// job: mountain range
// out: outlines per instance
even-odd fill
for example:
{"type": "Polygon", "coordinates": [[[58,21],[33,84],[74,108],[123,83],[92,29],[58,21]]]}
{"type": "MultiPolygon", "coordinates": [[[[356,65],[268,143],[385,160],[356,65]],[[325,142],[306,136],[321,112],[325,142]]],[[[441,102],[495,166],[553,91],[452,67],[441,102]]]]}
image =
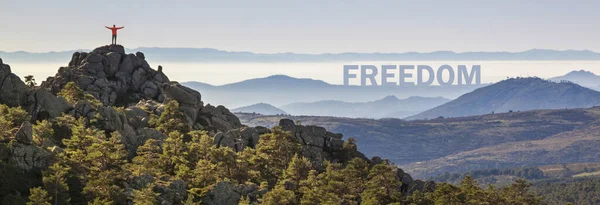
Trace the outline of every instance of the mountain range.
{"type": "Polygon", "coordinates": [[[416,115],[406,118],[411,120],[418,119],[430,119],[440,117],[456,117],[480,115],[493,113],[512,112],[541,109],[585,108],[600,105],[600,92],[587,88],[571,82],[554,82],[537,78],[512,78],[488,86],[477,89],[472,92],[463,95],[454,100],[416,115]]]}
{"type": "Polygon", "coordinates": [[[415,96],[452,99],[485,85],[426,86],[428,87],[413,86],[409,87],[393,86],[388,87],[384,86],[347,86],[330,84],[320,80],[294,78],[289,76],[281,75],[268,76],[268,77],[245,80],[240,82],[217,86],[199,82],[183,82],[182,84],[203,93],[207,100],[213,103],[227,106],[228,107],[240,107],[258,103],[265,102],[277,107],[282,107],[293,103],[304,102],[313,102],[329,100],[334,100],[348,102],[367,102],[371,100],[384,98],[391,95],[401,98],[407,98],[415,96]]]}
{"type": "MultiPolygon", "coordinates": [[[[466,52],[460,53],[449,51],[439,51],[424,53],[415,52],[397,53],[330,53],[318,54],[282,53],[276,53],[270,54],[262,53],[227,51],[210,48],[173,48],[139,47],[141,48],[126,49],[126,52],[130,52],[134,53],[138,51],[145,53],[146,56],[161,62],[305,62],[360,61],[387,61],[410,60],[600,60],[600,53],[587,50],[565,50],[535,49],[519,52],[466,52]]],[[[65,51],[38,53],[27,52],[23,51],[11,52],[0,52],[4,59],[11,62],[25,62],[29,63],[38,62],[56,62],[64,59],[68,59],[74,51],[65,51]]],[[[84,49],[80,49],[76,51],[89,51],[84,49]]]]}
{"type": "Polygon", "coordinates": [[[448,99],[440,97],[411,97],[404,99],[399,99],[394,96],[388,96],[378,100],[366,102],[346,102],[334,100],[330,100],[307,103],[294,103],[282,106],[281,108],[291,114],[298,115],[328,116],[358,118],[403,118],[442,104],[448,102],[448,99]]]}

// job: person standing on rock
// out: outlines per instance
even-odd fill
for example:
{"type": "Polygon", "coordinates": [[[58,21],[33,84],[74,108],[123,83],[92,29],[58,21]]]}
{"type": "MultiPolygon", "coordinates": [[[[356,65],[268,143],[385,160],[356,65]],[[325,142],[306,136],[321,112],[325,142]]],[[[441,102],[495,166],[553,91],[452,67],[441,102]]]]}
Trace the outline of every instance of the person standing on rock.
{"type": "Polygon", "coordinates": [[[104,26],[106,27],[106,28],[111,30],[112,32],[112,44],[115,45],[117,44],[117,30],[125,28],[123,27],[116,27],[114,24],[113,27],[104,26]]]}

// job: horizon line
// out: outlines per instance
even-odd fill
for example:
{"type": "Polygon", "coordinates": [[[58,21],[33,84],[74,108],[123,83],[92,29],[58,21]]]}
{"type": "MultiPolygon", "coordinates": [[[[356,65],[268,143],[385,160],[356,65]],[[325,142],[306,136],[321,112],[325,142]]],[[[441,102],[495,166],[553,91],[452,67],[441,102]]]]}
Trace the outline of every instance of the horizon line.
{"type": "MultiPolygon", "coordinates": [[[[304,55],[329,55],[352,54],[421,54],[448,53],[459,54],[482,53],[511,53],[511,54],[528,52],[533,51],[546,51],[569,52],[590,52],[596,54],[600,54],[600,53],[590,49],[563,49],[541,48],[533,48],[525,50],[517,51],[468,51],[460,52],[448,50],[438,50],[422,52],[413,51],[399,52],[339,52],[335,53],[331,52],[317,53],[307,53],[285,52],[281,52],[267,53],[247,51],[224,50],[216,48],[204,47],[169,47],[147,46],[142,46],[140,47],[131,48],[123,47],[127,50],[148,49],[187,49],[200,50],[204,49],[208,50],[212,50],[230,53],[249,53],[261,55],[279,55],[283,54],[304,55]]],[[[0,50],[0,53],[17,53],[40,54],[56,53],[73,52],[90,51],[94,49],[76,49],[57,51],[35,52],[22,50],[12,51],[4,51],[0,50]]]]}

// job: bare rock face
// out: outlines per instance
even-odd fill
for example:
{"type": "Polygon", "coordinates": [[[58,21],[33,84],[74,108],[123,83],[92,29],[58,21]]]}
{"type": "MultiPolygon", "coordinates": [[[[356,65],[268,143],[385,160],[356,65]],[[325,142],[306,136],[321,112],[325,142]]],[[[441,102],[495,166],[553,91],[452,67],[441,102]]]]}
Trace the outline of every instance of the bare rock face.
{"type": "Polygon", "coordinates": [[[234,129],[241,128],[242,125],[238,118],[226,108],[223,106],[219,106],[215,107],[209,104],[201,108],[197,121],[201,126],[211,128],[213,129],[209,130],[215,133],[219,131],[224,132],[234,129]]]}
{"type": "Polygon", "coordinates": [[[342,150],[343,142],[341,134],[335,134],[327,131],[325,128],[316,126],[310,126],[296,125],[292,120],[286,119],[281,119],[279,125],[284,131],[290,131],[294,137],[295,137],[303,144],[302,151],[303,155],[317,164],[321,163],[325,160],[336,161],[335,155],[342,150]]]}
{"type": "Polygon", "coordinates": [[[255,148],[259,140],[259,136],[267,133],[271,133],[269,129],[262,127],[241,127],[243,128],[233,129],[226,132],[218,132],[214,137],[214,142],[217,147],[227,147],[231,148],[237,152],[243,151],[246,147],[255,148]]]}
{"type": "MultiPolygon", "coordinates": [[[[110,45],[97,48],[88,53],[84,52],[74,53],[67,67],[62,67],[54,77],[50,77],[39,86],[55,95],[69,82],[75,82],[79,88],[97,98],[105,106],[129,107],[124,120],[118,120],[114,112],[106,109],[91,110],[87,104],[79,103],[74,106],[75,114],[79,116],[87,116],[98,112],[109,118],[104,125],[107,130],[113,131],[123,129],[122,123],[127,123],[135,130],[148,126],[149,117],[133,107],[144,108],[159,116],[166,102],[173,100],[178,102],[181,110],[187,117],[187,124],[192,128],[209,130],[210,134],[215,134],[219,131],[223,132],[242,127],[239,119],[223,106],[204,106],[199,92],[171,81],[162,71],[162,67],[157,71],[152,69],[141,52],[134,54],[126,54],[124,48],[120,45],[110,45]]],[[[49,114],[52,118],[69,107],[62,106],[49,114]]],[[[47,95],[38,90],[37,95],[47,95]]],[[[37,106],[36,110],[43,110],[37,106]]],[[[42,111],[36,112],[47,114],[42,111]]],[[[13,102],[17,104],[21,102],[13,102]]]]}
{"type": "Polygon", "coordinates": [[[27,96],[29,89],[25,84],[18,76],[11,72],[11,69],[9,65],[3,64],[0,59],[0,104],[4,104],[13,107],[22,105],[26,104],[27,96]]]}
{"type": "Polygon", "coordinates": [[[51,161],[53,155],[51,151],[45,149],[37,146],[33,143],[32,136],[32,124],[26,120],[21,126],[17,132],[15,138],[15,142],[11,144],[9,148],[10,152],[9,154],[10,156],[9,163],[13,164],[17,167],[25,171],[29,171],[35,169],[43,168],[49,165],[51,161]]]}
{"type": "Polygon", "coordinates": [[[32,124],[30,122],[26,121],[27,122],[24,122],[18,130],[16,134],[15,138],[17,141],[17,142],[29,145],[33,144],[32,134],[33,132],[32,128],[32,124]]]}
{"type": "Polygon", "coordinates": [[[43,120],[51,118],[59,117],[63,113],[74,108],[62,97],[54,95],[46,90],[42,89],[34,89],[30,94],[27,101],[30,106],[28,109],[33,119],[38,120],[43,120]]]}
{"type": "Polygon", "coordinates": [[[158,100],[158,96],[163,92],[160,85],[169,82],[168,78],[162,73],[151,68],[145,60],[143,55],[126,54],[123,47],[119,45],[112,45],[96,48],[91,53],[81,52],[74,53],[68,67],[64,67],[60,69],[56,76],[49,78],[40,86],[56,95],[68,82],[74,82],[84,91],[91,94],[97,98],[106,106],[127,106],[136,104],[141,99],[149,99],[158,100]]]}
{"type": "Polygon", "coordinates": [[[181,85],[175,82],[172,82],[167,84],[163,84],[163,86],[165,101],[176,100],[179,104],[180,109],[187,117],[188,125],[192,126],[196,121],[199,112],[203,106],[203,102],[201,101],[201,97],[200,93],[190,88],[181,85]]]}
{"type": "Polygon", "coordinates": [[[208,196],[203,199],[203,203],[209,205],[237,205],[241,197],[241,190],[232,183],[224,181],[216,184],[214,188],[209,192],[208,196]]]}

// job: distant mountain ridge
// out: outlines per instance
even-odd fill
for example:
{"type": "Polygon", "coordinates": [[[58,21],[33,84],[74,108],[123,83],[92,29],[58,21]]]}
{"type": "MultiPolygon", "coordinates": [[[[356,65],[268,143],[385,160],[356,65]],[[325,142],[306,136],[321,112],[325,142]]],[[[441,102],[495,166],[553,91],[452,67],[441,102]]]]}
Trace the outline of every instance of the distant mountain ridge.
{"type": "MultiPolygon", "coordinates": [[[[266,77],[246,80],[239,82],[223,85],[216,86],[199,82],[183,82],[182,84],[194,89],[204,94],[209,101],[215,104],[220,104],[229,107],[240,107],[263,102],[279,107],[293,103],[304,102],[330,101],[332,100],[348,102],[364,102],[370,100],[383,98],[392,95],[398,98],[406,98],[417,96],[433,98],[440,97],[452,99],[485,85],[423,86],[409,86],[405,87],[397,86],[349,86],[329,84],[323,81],[303,78],[298,78],[282,75],[274,75],[266,77]]],[[[282,108],[290,113],[292,111],[282,108]]]]}
{"type": "Polygon", "coordinates": [[[593,73],[593,72],[582,70],[578,70],[580,71],[572,71],[562,76],[552,77],[554,78],[549,78],[548,80],[556,82],[565,81],[567,81],[575,83],[580,85],[586,87],[593,89],[599,89],[600,83],[600,76],[593,73]]]}
{"type": "Polygon", "coordinates": [[[513,78],[506,80],[484,87],[475,90],[447,103],[408,118],[412,120],[417,119],[430,119],[440,117],[455,117],[470,116],[494,113],[543,109],[587,108],[593,106],[600,105],[600,92],[592,90],[570,82],[554,82],[532,77],[530,78],[513,78]]]}
{"type": "MultiPolygon", "coordinates": [[[[563,50],[541,49],[534,49],[518,52],[466,52],[438,51],[422,53],[418,52],[390,53],[358,53],[354,52],[338,53],[309,54],[293,53],[289,52],[285,53],[274,53],[270,54],[241,51],[227,51],[210,48],[170,48],[148,47],[140,47],[138,48],[126,49],[126,52],[141,52],[157,61],[186,62],[312,62],[335,61],[383,61],[406,60],[600,60],[600,53],[587,50],[563,50]]],[[[65,51],[38,53],[21,51],[13,52],[6,52],[0,51],[0,55],[8,62],[55,62],[70,57],[73,51],[65,51]]]]}
{"type": "Polygon", "coordinates": [[[402,118],[425,110],[440,105],[449,101],[448,99],[440,97],[415,97],[415,96],[404,99],[399,99],[395,96],[391,95],[378,100],[367,102],[347,102],[335,100],[329,100],[306,103],[294,103],[282,106],[281,108],[288,111],[290,114],[299,115],[327,116],[358,118],[402,118]]]}
{"type": "Polygon", "coordinates": [[[258,103],[252,105],[236,108],[231,110],[231,112],[238,113],[254,113],[266,115],[284,115],[288,113],[281,109],[266,103],[258,103]]]}

